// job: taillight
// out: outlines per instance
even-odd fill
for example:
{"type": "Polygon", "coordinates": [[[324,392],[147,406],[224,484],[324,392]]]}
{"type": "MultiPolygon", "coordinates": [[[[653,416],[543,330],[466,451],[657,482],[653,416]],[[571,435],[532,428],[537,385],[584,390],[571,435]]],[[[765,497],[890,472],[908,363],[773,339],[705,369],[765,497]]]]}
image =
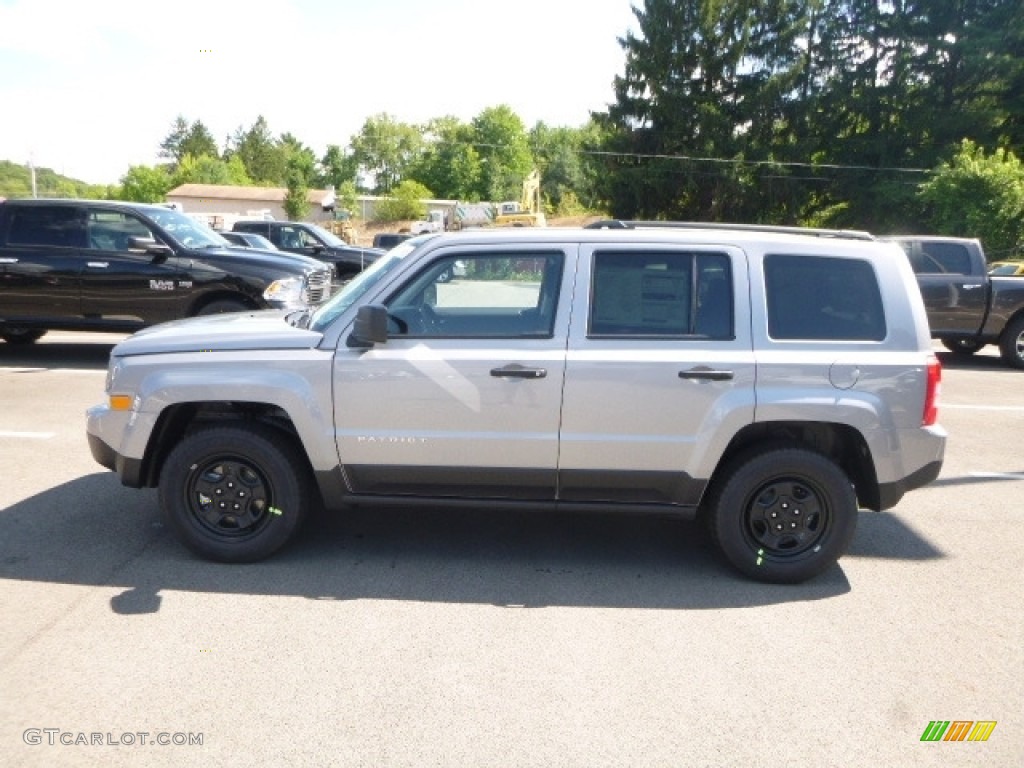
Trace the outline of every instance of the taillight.
{"type": "Polygon", "coordinates": [[[941,364],[936,356],[932,355],[928,359],[926,392],[922,423],[923,427],[936,424],[938,413],[938,401],[941,385],[941,364]]]}

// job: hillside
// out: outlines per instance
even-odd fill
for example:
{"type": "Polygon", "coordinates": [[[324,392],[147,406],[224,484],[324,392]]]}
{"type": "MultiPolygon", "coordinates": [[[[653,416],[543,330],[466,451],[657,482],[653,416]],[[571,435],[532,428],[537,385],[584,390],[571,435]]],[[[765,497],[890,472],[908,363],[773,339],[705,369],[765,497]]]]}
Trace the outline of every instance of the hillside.
{"type": "MultiPolygon", "coordinates": [[[[94,185],[64,176],[48,168],[36,167],[36,187],[38,197],[96,197],[105,195],[106,187],[94,185]]],[[[0,198],[30,197],[32,193],[31,174],[26,165],[0,159],[0,198]]]]}

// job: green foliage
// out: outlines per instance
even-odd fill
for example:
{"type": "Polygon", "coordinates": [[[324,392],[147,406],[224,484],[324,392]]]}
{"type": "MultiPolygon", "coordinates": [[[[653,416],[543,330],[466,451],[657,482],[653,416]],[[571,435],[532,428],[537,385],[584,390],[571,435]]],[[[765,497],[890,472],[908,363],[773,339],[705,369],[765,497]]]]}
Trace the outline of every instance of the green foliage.
{"type": "Polygon", "coordinates": [[[374,190],[377,194],[389,194],[407,174],[422,149],[423,140],[419,130],[411,125],[399,122],[389,115],[382,113],[367,118],[360,132],[351,139],[352,155],[359,168],[373,177],[375,181],[374,190]]]}
{"type": "Polygon", "coordinates": [[[480,200],[482,176],[481,158],[474,145],[474,128],[452,116],[431,119],[423,129],[425,147],[420,157],[410,170],[410,176],[436,192],[442,198],[476,202],[480,200]]]}
{"type": "Polygon", "coordinates": [[[152,203],[161,202],[165,200],[167,192],[171,189],[171,180],[166,171],[160,167],[131,166],[128,171],[121,179],[121,187],[117,198],[126,201],[152,203]]]}
{"type": "Polygon", "coordinates": [[[433,194],[428,188],[416,181],[406,180],[396,186],[391,197],[378,202],[376,209],[376,219],[381,222],[390,222],[414,219],[418,219],[424,216],[426,212],[426,206],[423,200],[432,198],[433,194]]]}
{"type": "Polygon", "coordinates": [[[285,184],[288,170],[288,153],[280,141],[274,138],[264,117],[260,115],[252,126],[247,131],[239,127],[229,142],[228,159],[238,156],[243,164],[249,177],[258,185],[281,186],[285,184]]]}
{"type": "Polygon", "coordinates": [[[1024,166],[1014,153],[999,149],[986,157],[985,150],[966,139],[951,161],[941,165],[919,189],[919,197],[926,204],[931,231],[945,235],[976,237],[981,240],[989,258],[994,259],[1020,255],[1024,246],[1024,166]]]}
{"type": "Polygon", "coordinates": [[[180,160],[175,171],[171,175],[171,189],[186,183],[217,185],[240,186],[251,185],[240,158],[234,156],[229,162],[207,155],[194,156],[186,153],[180,160]]]}
{"type": "Polygon", "coordinates": [[[521,119],[505,104],[483,110],[472,122],[473,138],[480,161],[480,177],[477,200],[519,200],[523,180],[532,170],[535,163],[530,147],[528,135],[521,119]]]}
{"type": "MultiPolygon", "coordinates": [[[[103,199],[108,196],[107,187],[100,185],[92,185],[60,175],[48,168],[36,168],[36,192],[38,197],[81,198],[103,199]]],[[[0,197],[9,198],[32,197],[31,170],[25,165],[3,160],[0,160],[0,197]]]]}
{"type": "Polygon", "coordinates": [[[317,186],[325,188],[332,185],[336,190],[341,190],[344,185],[351,184],[354,190],[358,172],[358,164],[351,153],[345,153],[340,146],[333,144],[328,146],[326,151],[320,162],[320,172],[317,178],[317,186]]]}
{"type": "Polygon", "coordinates": [[[284,210],[290,220],[302,220],[308,218],[310,206],[308,201],[309,191],[309,180],[312,176],[315,161],[311,151],[305,149],[292,140],[286,140],[282,143],[288,147],[288,166],[286,182],[287,191],[283,203],[284,210]]]}
{"type": "Polygon", "coordinates": [[[160,145],[160,156],[171,159],[174,166],[180,164],[186,156],[199,157],[204,156],[215,157],[219,155],[217,144],[210,132],[203,123],[197,120],[190,124],[180,114],[175,120],[170,131],[160,145]]]}

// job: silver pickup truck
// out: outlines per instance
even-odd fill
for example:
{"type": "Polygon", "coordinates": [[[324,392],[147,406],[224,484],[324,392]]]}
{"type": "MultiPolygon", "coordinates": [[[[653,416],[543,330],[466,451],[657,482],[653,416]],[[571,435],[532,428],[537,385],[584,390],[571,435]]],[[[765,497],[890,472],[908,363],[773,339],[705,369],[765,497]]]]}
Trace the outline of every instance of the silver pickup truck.
{"type": "Polygon", "coordinates": [[[842,233],[777,231],[760,228],[651,228],[627,223],[616,229],[496,229],[421,236],[397,245],[315,312],[252,312],[175,322],[139,332],[112,349],[104,403],[89,410],[87,432],[93,457],[131,487],[157,487],[165,518],[187,546],[206,558],[246,562],[268,556],[289,541],[312,504],[339,510],[350,504],[431,504],[672,512],[701,518],[726,560],[751,578],[796,583],[835,564],[853,536],[859,507],[881,510],[939,475],[947,436],[936,420],[940,366],[931,349],[924,308],[909,265],[896,246],[842,233]]]}

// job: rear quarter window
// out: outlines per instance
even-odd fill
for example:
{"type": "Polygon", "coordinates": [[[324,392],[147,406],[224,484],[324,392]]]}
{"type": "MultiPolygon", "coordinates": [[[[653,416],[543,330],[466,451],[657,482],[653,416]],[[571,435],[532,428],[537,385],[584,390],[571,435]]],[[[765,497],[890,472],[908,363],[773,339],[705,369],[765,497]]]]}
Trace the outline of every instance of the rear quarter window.
{"type": "Polygon", "coordinates": [[[765,257],[764,268],[769,336],[774,339],[787,340],[882,341],[886,335],[886,325],[881,295],[876,274],[870,263],[863,260],[821,256],[772,254],[765,257]]]}

